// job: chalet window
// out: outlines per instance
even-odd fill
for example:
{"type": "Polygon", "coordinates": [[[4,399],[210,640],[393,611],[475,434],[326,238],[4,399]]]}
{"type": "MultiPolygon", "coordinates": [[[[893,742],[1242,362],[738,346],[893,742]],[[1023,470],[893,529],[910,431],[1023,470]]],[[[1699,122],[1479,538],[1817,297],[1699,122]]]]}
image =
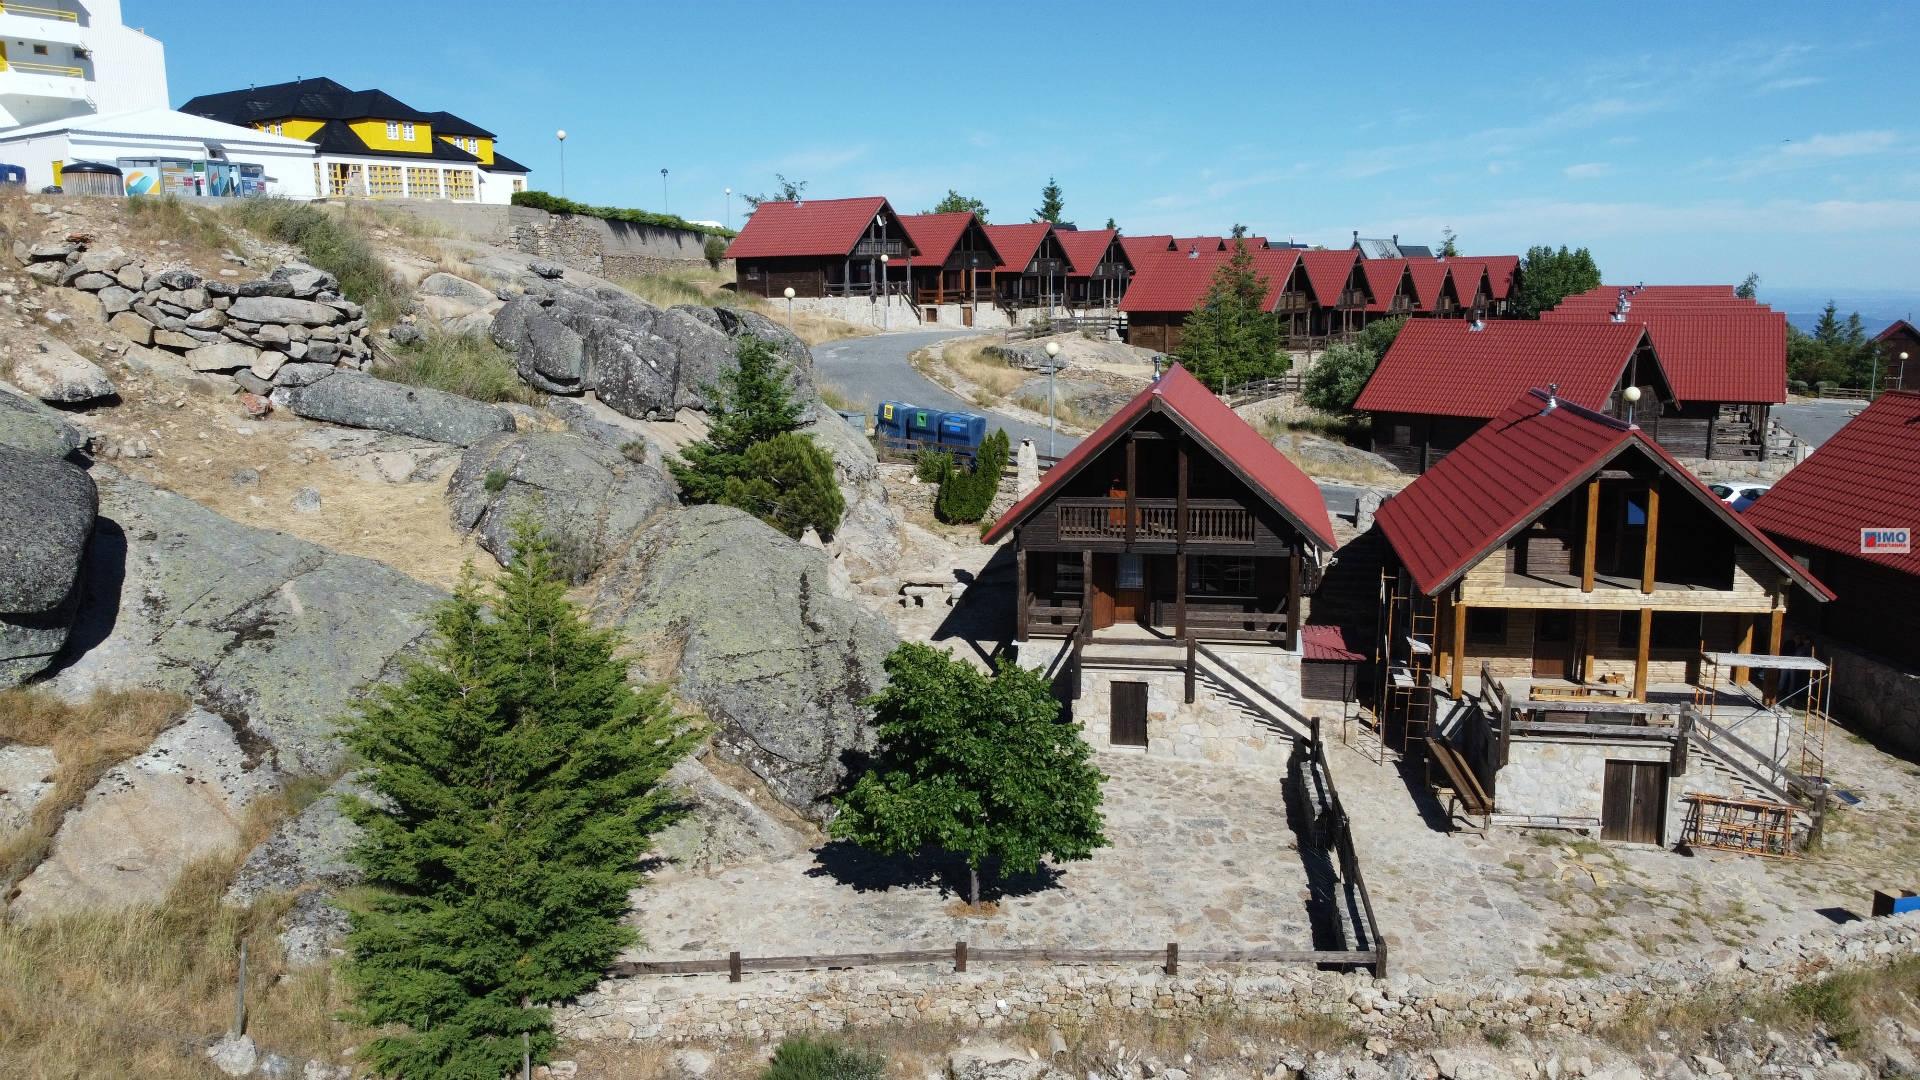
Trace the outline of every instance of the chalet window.
{"type": "Polygon", "coordinates": [[[415,141],[415,125],[412,123],[406,123],[402,125],[402,140],[410,142],[415,141]]]}
{"type": "Polygon", "coordinates": [[[1507,639],[1508,615],[1506,609],[1490,608],[1468,608],[1467,639],[1469,644],[1486,645],[1504,645],[1507,639]]]}
{"type": "Polygon", "coordinates": [[[1078,558],[1061,557],[1056,563],[1054,593],[1058,597],[1078,597],[1082,595],[1084,587],[1084,566],[1078,558]]]}
{"type": "Polygon", "coordinates": [[[399,127],[398,122],[390,121],[386,123],[386,138],[391,141],[397,140],[399,136],[399,127]]]}
{"type": "Polygon", "coordinates": [[[1144,561],[1143,557],[1137,554],[1120,554],[1118,558],[1116,574],[1115,588],[1119,590],[1138,590],[1145,588],[1144,561]]]}
{"type": "Polygon", "coordinates": [[[1190,596],[1222,596],[1249,597],[1255,594],[1255,563],[1251,557],[1213,555],[1195,555],[1189,557],[1187,590],[1190,596]]]}

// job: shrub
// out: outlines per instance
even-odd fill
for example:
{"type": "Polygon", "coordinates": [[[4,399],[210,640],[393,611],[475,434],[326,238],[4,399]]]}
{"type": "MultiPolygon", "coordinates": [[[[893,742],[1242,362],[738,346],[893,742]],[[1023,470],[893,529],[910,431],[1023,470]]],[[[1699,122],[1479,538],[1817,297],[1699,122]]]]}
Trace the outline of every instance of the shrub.
{"type": "Polygon", "coordinates": [[[1408,316],[1401,315],[1379,320],[1368,324],[1355,337],[1353,343],[1369,352],[1377,359],[1384,356],[1408,321],[1408,316]]]}
{"type": "Polygon", "coordinates": [[[483,402],[536,403],[541,396],[520,380],[512,356],[484,336],[474,333],[456,335],[434,332],[413,343],[391,348],[392,362],[379,366],[374,373],[391,381],[445,391],[483,402]]]}
{"type": "Polygon", "coordinates": [[[709,235],[703,246],[703,253],[711,268],[717,270],[724,259],[728,245],[725,239],[719,236],[709,235]]]}
{"type": "Polygon", "coordinates": [[[810,527],[824,539],[832,539],[846,508],[836,482],[833,456],[801,432],[786,432],[751,446],[742,457],[743,469],[727,478],[719,503],[750,512],[797,540],[810,527]]]}
{"type": "Polygon", "coordinates": [[[216,215],[190,206],[183,200],[172,195],[154,196],[129,197],[126,204],[131,232],[143,238],[162,238],[207,252],[217,252],[231,243],[227,232],[216,215]]]}
{"type": "Polygon", "coordinates": [[[635,439],[622,444],[620,449],[623,457],[634,464],[647,464],[648,454],[647,444],[643,440],[635,439]]]}
{"type": "Polygon", "coordinates": [[[297,247],[310,264],[337,277],[343,295],[365,307],[369,322],[381,326],[392,322],[411,307],[408,290],[391,274],[359,227],[344,217],[311,204],[271,198],[241,199],[225,211],[247,230],[297,247]]]}
{"type": "Polygon", "coordinates": [[[504,489],[510,478],[506,472],[498,469],[488,471],[484,479],[484,488],[489,493],[497,493],[504,489]]]}
{"type": "Polygon", "coordinates": [[[1009,440],[1003,429],[997,429],[981,442],[976,454],[974,467],[964,472],[950,467],[935,498],[935,515],[940,521],[951,524],[968,524],[980,522],[987,513],[998,491],[1001,478],[1010,456],[1009,440]]]}
{"type": "Polygon", "coordinates": [[[1340,344],[1330,347],[1303,376],[1302,397],[1306,404],[1325,412],[1342,413],[1350,411],[1377,365],[1378,356],[1359,345],[1340,344]]]}
{"type": "Polygon", "coordinates": [[[776,1049],[761,1080],[883,1080],[886,1070],[886,1059],[876,1052],[855,1047],[830,1039],[795,1036],[783,1040],[776,1049]]]}
{"type": "Polygon", "coordinates": [[[662,214],[633,209],[593,206],[558,197],[539,191],[515,192],[511,197],[512,204],[540,209],[553,213],[595,217],[606,220],[678,229],[722,237],[737,235],[734,231],[718,227],[694,224],[674,215],[662,214]]]}
{"type": "Polygon", "coordinates": [[[923,482],[937,484],[944,483],[953,472],[955,467],[952,453],[945,450],[924,450],[917,451],[915,457],[915,470],[917,478],[923,482]]]}

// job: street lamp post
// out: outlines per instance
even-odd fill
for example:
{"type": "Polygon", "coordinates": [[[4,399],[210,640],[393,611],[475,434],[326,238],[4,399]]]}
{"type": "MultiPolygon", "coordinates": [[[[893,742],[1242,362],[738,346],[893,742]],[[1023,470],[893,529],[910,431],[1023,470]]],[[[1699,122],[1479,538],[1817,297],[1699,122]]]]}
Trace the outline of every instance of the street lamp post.
{"type": "Polygon", "coordinates": [[[880,283],[883,322],[882,330],[889,329],[889,317],[890,299],[887,289],[887,275],[890,256],[884,252],[879,256],[880,270],[880,283]]]}
{"type": "Polygon", "coordinates": [[[1901,363],[1901,368],[1897,378],[1898,384],[1895,389],[1904,389],[1905,366],[1909,358],[1908,352],[1903,351],[1898,354],[1898,358],[1901,363]]]}
{"type": "Polygon", "coordinates": [[[663,195],[663,214],[670,214],[670,203],[668,195],[668,169],[664,167],[660,169],[662,181],[663,195]]]}
{"type": "Polygon", "coordinates": [[[1045,351],[1048,358],[1048,378],[1049,429],[1048,452],[1049,457],[1055,457],[1055,375],[1058,366],[1057,359],[1060,349],[1058,342],[1050,340],[1045,346],[1045,351]]]}
{"type": "Polygon", "coordinates": [[[725,220],[728,230],[731,231],[731,188],[726,186],[723,191],[725,202],[725,220]]]}
{"type": "Polygon", "coordinates": [[[563,200],[566,196],[565,147],[567,132],[563,129],[556,131],[556,137],[559,143],[560,167],[560,176],[563,200]]]}
{"type": "Polygon", "coordinates": [[[791,333],[793,326],[793,301],[796,295],[793,287],[789,286],[784,289],[784,296],[787,302],[787,317],[788,327],[791,333]]]}

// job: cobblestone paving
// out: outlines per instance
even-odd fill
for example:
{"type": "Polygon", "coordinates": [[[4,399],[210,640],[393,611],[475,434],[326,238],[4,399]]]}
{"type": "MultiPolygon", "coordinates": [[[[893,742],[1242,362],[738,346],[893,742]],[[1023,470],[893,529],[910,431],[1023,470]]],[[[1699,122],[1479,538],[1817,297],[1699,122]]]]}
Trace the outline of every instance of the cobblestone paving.
{"type": "Polygon", "coordinates": [[[1670,851],[1603,845],[1567,832],[1494,828],[1488,837],[1437,831],[1431,822],[1439,807],[1418,803],[1394,764],[1375,765],[1372,745],[1329,749],[1336,785],[1351,817],[1364,874],[1397,968],[1430,976],[1585,973],[1628,970],[1648,957],[1714,953],[1729,959],[1737,948],[1832,926],[1835,919],[1868,915],[1872,888],[1920,882],[1920,768],[1835,730],[1828,775],[1863,800],[1832,815],[1821,852],[1789,861],[1704,851],[1688,856],[1670,851]]]}
{"type": "Polygon", "coordinates": [[[975,947],[1156,948],[1175,940],[1185,948],[1312,947],[1306,898],[1308,875],[1294,844],[1280,774],[1115,753],[1099,755],[1098,765],[1106,775],[1106,832],[1112,844],[1087,861],[1067,864],[1037,880],[1013,883],[990,917],[955,918],[951,913],[965,887],[964,866],[871,860],[835,845],[772,862],[734,867],[708,876],[668,875],[637,892],[631,920],[644,937],[628,958],[710,958],[736,949],[749,956],[944,948],[963,938],[975,947]]]}

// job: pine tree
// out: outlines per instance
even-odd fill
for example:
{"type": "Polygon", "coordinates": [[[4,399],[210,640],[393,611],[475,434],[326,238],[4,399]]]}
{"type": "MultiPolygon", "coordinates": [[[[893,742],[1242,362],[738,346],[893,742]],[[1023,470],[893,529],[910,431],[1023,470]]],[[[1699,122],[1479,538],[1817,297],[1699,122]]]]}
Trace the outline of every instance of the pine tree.
{"type": "Polygon", "coordinates": [[[1118,228],[1116,221],[1111,215],[1106,221],[1104,228],[1110,230],[1117,230],[1118,228]]]}
{"type": "Polygon", "coordinates": [[[950,188],[945,197],[926,213],[933,214],[971,212],[978,216],[983,223],[987,221],[988,209],[980,199],[965,196],[950,188]]]}
{"type": "Polygon", "coordinates": [[[1248,235],[1248,226],[1236,222],[1230,229],[1230,237],[1234,239],[1242,239],[1248,235]]]}
{"type": "Polygon", "coordinates": [[[798,540],[810,526],[828,541],[834,536],[845,510],[845,500],[836,483],[833,456],[801,433],[786,432],[752,445],[741,457],[742,471],[726,478],[720,498],[714,501],[752,513],[798,540]]]}
{"type": "Polygon", "coordinates": [[[1452,258],[1461,255],[1457,242],[1457,234],[1449,227],[1443,228],[1442,242],[1439,254],[1441,258],[1452,258]]]}
{"type": "Polygon", "coordinates": [[[1102,776],[1091,762],[1091,750],[1073,725],[1060,723],[1061,706],[1045,676],[1005,661],[991,677],[934,646],[909,642],[896,648],[885,663],[890,684],[873,699],[879,743],[872,765],[839,802],[840,812],[829,827],[832,835],[881,854],[912,853],[931,846],[962,857],[969,868],[969,903],[979,905],[981,871],[995,865],[1003,875],[1036,871],[1042,859],[1080,861],[1107,844],[1100,812],[1102,776]]]}
{"type": "Polygon", "coordinates": [[[939,478],[934,508],[936,517],[943,522],[953,524],[975,524],[984,518],[999,490],[999,485],[1011,452],[1009,438],[1003,429],[997,429],[984,439],[976,452],[974,466],[964,471],[953,467],[950,456],[939,478]]]}
{"type": "MultiPolygon", "coordinates": [[[[783,361],[771,344],[754,336],[741,337],[736,348],[736,367],[721,374],[719,385],[703,388],[710,402],[708,438],[682,448],[679,461],[669,461],[669,469],[680,485],[682,501],[691,504],[718,503],[739,505],[728,500],[730,483],[737,496],[743,490],[736,481],[750,481],[757,500],[766,474],[755,475],[748,455],[755,447],[800,429],[805,412],[789,389],[783,361]]],[[[775,507],[788,505],[784,497],[761,499],[761,509],[741,506],[791,535],[799,536],[806,526],[789,529],[790,521],[777,520],[775,507]]],[[[795,453],[782,451],[781,463],[795,465],[781,473],[784,479],[803,479],[817,470],[797,465],[795,453]]],[[[808,520],[825,535],[837,528],[840,510],[808,520]]],[[[796,494],[792,502],[825,510],[827,506],[814,493],[796,494]]],[[[832,454],[816,446],[819,455],[832,469],[832,454]]]]}
{"type": "Polygon", "coordinates": [[[631,688],[615,634],[591,629],[567,600],[550,555],[530,521],[516,522],[516,558],[487,592],[470,573],[435,617],[435,643],[401,683],[380,689],[347,729],[346,742],[366,763],[364,778],[378,798],[350,803],[347,810],[366,832],[353,854],[374,893],[364,910],[352,914],[347,971],[361,1023],[397,1029],[370,1042],[364,1058],[383,1075],[456,1080],[497,1080],[519,1063],[524,1045],[541,1061],[557,1043],[546,1007],[590,990],[619,951],[636,940],[622,920],[650,839],[675,813],[659,781],[690,745],[685,722],[672,714],[662,687],[631,688]]]}
{"type": "Polygon", "coordinates": [[[1216,270],[1207,294],[1185,323],[1179,355],[1191,373],[1217,392],[1229,384],[1270,377],[1286,372],[1292,363],[1281,350],[1277,318],[1263,308],[1268,281],[1255,273],[1252,255],[1243,241],[1236,240],[1231,258],[1216,270]]]}
{"type": "Polygon", "coordinates": [[[1743,299],[1752,300],[1757,298],[1757,292],[1761,279],[1757,273],[1749,273],[1735,290],[1736,297],[1743,299]]]}
{"type": "Polygon", "coordinates": [[[1061,189],[1054,178],[1050,177],[1042,192],[1042,205],[1034,213],[1036,221],[1044,221],[1061,225],[1064,205],[1061,189]]]}

